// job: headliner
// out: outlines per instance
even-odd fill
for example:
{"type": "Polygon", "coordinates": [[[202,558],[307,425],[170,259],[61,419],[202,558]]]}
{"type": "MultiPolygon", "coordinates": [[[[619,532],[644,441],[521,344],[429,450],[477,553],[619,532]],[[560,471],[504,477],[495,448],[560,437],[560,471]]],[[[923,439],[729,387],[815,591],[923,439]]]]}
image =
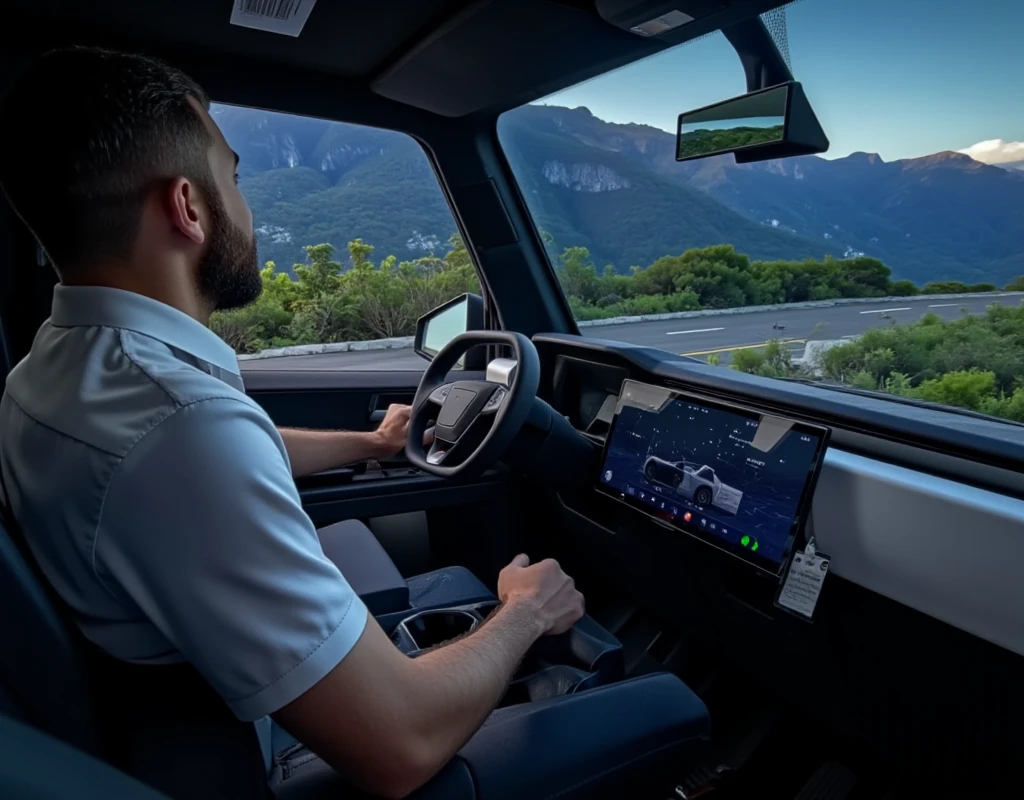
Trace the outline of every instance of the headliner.
{"type": "Polygon", "coordinates": [[[266,100],[256,100],[262,86],[276,84],[335,89],[350,97],[385,99],[448,118],[480,113],[495,114],[783,4],[776,0],[682,0],[671,4],[639,0],[379,0],[364,3],[318,0],[301,36],[294,38],[230,25],[231,0],[6,0],[3,50],[17,61],[55,45],[74,43],[97,44],[155,53],[187,68],[192,66],[213,94],[218,84],[230,90],[218,98],[296,112],[286,92],[268,92],[266,100]],[[632,7],[670,6],[688,10],[697,20],[660,37],[643,38],[613,25],[598,13],[599,6],[608,18],[632,7]],[[248,83],[243,99],[235,89],[248,83]]]}

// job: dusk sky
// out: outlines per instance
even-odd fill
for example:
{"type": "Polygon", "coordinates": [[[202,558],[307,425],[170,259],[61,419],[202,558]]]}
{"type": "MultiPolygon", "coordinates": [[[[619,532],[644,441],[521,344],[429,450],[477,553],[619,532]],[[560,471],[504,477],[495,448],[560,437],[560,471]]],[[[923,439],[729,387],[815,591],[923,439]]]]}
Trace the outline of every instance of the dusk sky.
{"type": "MultiPolygon", "coordinates": [[[[877,152],[886,160],[919,156],[945,150],[964,150],[987,163],[1024,160],[1024,3],[1017,0],[975,0],[970,3],[933,0],[801,0],[786,10],[793,76],[801,82],[831,142],[828,159],[858,151],[877,152]]],[[[746,92],[739,59],[721,34],[714,34],[546,98],[544,104],[587,107],[598,117],[609,121],[645,123],[674,133],[678,114],[746,92]]]]}

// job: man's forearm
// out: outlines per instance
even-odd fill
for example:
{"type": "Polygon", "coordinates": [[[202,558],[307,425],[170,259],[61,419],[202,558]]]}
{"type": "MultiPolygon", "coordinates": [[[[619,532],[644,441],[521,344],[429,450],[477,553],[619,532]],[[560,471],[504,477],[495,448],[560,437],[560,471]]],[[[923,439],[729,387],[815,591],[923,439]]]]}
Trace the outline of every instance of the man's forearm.
{"type": "Polygon", "coordinates": [[[572,581],[552,559],[531,566],[526,555],[518,555],[499,575],[497,593],[504,603],[476,632],[412,660],[400,652],[372,617],[368,618],[362,635],[345,658],[317,684],[274,714],[277,721],[335,768],[365,789],[387,797],[404,797],[436,774],[475,732],[501,698],[516,669],[531,645],[542,635],[564,633],[583,615],[583,599],[572,581]]]}
{"type": "Polygon", "coordinates": [[[312,474],[370,458],[382,458],[389,454],[378,432],[327,431],[279,428],[290,461],[293,477],[312,474]]]}
{"type": "Polygon", "coordinates": [[[438,768],[449,760],[480,726],[501,699],[516,669],[530,647],[542,633],[536,614],[521,604],[502,607],[473,634],[414,659],[416,678],[409,687],[414,696],[407,699],[412,712],[408,717],[423,742],[427,742],[438,768]]]}

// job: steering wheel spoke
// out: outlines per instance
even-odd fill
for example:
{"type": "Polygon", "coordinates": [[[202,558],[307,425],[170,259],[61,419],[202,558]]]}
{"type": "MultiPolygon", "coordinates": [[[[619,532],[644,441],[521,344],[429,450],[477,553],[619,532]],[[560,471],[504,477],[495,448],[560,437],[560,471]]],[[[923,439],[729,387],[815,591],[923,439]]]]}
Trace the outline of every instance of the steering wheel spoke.
{"type": "Polygon", "coordinates": [[[449,394],[454,384],[452,383],[445,383],[433,390],[427,397],[427,401],[439,407],[443,405],[449,394]]]}
{"type": "Polygon", "coordinates": [[[497,386],[479,413],[482,416],[493,416],[500,410],[508,392],[503,386],[497,386]]]}

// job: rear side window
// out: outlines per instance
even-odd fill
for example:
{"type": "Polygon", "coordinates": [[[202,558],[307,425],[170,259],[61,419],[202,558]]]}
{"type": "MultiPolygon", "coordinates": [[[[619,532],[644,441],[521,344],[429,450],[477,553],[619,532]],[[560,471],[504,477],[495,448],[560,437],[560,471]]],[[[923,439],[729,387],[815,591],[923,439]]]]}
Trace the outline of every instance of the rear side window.
{"type": "Polygon", "coordinates": [[[210,326],[236,350],[246,367],[332,369],[357,367],[422,369],[424,364],[410,349],[417,317],[464,291],[479,292],[477,275],[431,165],[419,144],[407,135],[391,131],[216,103],[210,112],[239,158],[239,186],[252,211],[264,289],[259,301],[244,309],[215,313],[210,326]]]}

